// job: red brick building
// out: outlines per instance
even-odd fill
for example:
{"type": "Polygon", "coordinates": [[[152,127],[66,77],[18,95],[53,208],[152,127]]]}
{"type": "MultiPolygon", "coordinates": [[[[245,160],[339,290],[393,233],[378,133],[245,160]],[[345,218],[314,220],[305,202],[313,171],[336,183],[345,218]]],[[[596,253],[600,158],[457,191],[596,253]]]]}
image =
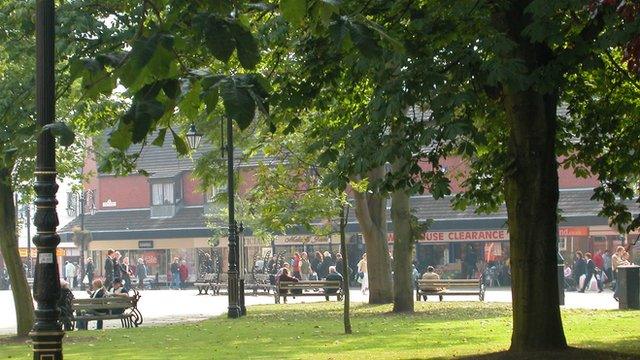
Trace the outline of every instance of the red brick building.
{"type": "MultiPolygon", "coordinates": [[[[150,176],[134,175],[119,177],[98,172],[94,160],[86,159],[85,173],[94,174],[84,186],[88,189],[95,189],[97,196],[97,211],[95,215],[85,215],[85,227],[92,232],[93,238],[89,248],[100,272],[106,249],[117,249],[133,263],[139,258],[144,258],[152,275],[157,273],[161,280],[166,275],[171,258],[178,257],[188,261],[192,281],[196,278],[203,253],[211,251],[210,241],[212,232],[204,215],[217,206],[209,200],[213,190],[202,192],[192,175],[193,161],[189,158],[179,158],[172,146],[172,138],[168,136],[163,147],[145,147],[138,161],[138,167],[150,173],[150,176]]],[[[504,206],[495,214],[475,214],[473,208],[458,212],[451,208],[449,198],[435,200],[430,196],[413,196],[412,203],[416,216],[421,220],[434,219],[431,228],[416,244],[416,258],[420,267],[438,265],[457,271],[465,252],[473,248],[482,262],[503,261],[509,258],[509,235],[506,229],[506,211],[504,206]]],[[[564,220],[560,225],[560,251],[569,259],[575,250],[596,251],[614,247],[622,242],[623,237],[609,227],[607,219],[598,216],[601,204],[590,199],[598,183],[595,178],[577,179],[570,170],[559,168],[560,196],[559,206],[564,220]]],[[[245,253],[248,259],[271,248],[279,252],[326,250],[338,251],[338,238],[318,237],[305,233],[278,237],[272,244],[265,244],[252,237],[248,230],[245,253]]],[[[241,194],[254,185],[253,168],[266,159],[257,157],[236,166],[240,181],[239,190],[241,194]]],[[[347,230],[351,233],[349,250],[354,261],[364,249],[356,220],[352,215],[347,230]]],[[[448,172],[465,174],[466,167],[461,159],[453,157],[442,161],[448,172]]],[[[215,246],[222,258],[226,258],[226,239],[222,238],[215,246]]],[[[61,236],[70,238],[70,229],[78,223],[77,219],[60,230],[61,236]]],[[[204,144],[194,156],[194,159],[210,149],[204,144]]],[[[454,192],[462,190],[455,180],[452,185],[454,192]]],[[[393,239],[392,227],[389,226],[390,245],[393,239]]],[[[224,221],[218,226],[225,227],[224,221]]]]}

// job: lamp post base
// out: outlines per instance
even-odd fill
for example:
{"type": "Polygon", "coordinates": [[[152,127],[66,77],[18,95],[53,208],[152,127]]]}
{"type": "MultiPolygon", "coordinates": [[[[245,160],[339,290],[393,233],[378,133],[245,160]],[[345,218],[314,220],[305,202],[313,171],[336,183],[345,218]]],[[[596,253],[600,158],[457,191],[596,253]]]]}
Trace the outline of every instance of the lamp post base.
{"type": "Polygon", "coordinates": [[[32,340],[33,352],[33,360],[63,360],[62,347],[62,339],[64,336],[64,331],[39,331],[35,330],[29,333],[32,340]]]}

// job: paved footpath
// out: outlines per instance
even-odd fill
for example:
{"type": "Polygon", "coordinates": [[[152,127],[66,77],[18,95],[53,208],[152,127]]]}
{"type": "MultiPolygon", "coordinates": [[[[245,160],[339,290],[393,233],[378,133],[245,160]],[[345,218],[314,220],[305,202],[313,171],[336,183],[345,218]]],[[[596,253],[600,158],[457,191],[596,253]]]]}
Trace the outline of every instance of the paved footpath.
{"type": "MultiPolygon", "coordinates": [[[[206,295],[198,296],[196,289],[186,290],[146,290],[141,292],[142,297],[139,303],[139,307],[144,318],[144,325],[170,323],[201,320],[226,313],[227,307],[227,295],[216,296],[206,295]]],[[[584,293],[566,292],[566,308],[607,309],[617,309],[618,303],[613,299],[611,290],[606,290],[602,293],[590,292],[584,293]]],[[[15,315],[11,291],[0,291],[0,334],[10,334],[15,332],[15,315]]],[[[511,302],[511,293],[509,288],[489,288],[484,299],[488,302],[511,302]]],[[[247,294],[245,298],[247,306],[262,304],[274,304],[274,296],[254,296],[247,294]]],[[[360,291],[352,289],[350,294],[352,302],[367,302],[367,297],[362,295],[360,291]]],[[[320,301],[325,301],[320,297],[300,297],[288,300],[293,303],[320,301]]],[[[445,301],[477,301],[477,297],[456,296],[454,297],[445,297],[445,301]]],[[[119,327],[119,322],[113,321],[105,321],[105,327],[119,327]]],[[[77,298],[84,298],[89,297],[85,292],[73,292],[77,298]]]]}

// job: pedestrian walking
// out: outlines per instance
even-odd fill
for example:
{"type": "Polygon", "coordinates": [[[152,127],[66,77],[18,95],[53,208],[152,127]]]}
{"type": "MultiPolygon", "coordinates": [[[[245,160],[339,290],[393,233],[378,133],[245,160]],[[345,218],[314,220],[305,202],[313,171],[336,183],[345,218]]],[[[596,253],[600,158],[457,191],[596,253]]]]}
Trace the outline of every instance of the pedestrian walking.
{"type": "Polygon", "coordinates": [[[180,267],[179,265],[179,269],[180,289],[184,289],[186,288],[186,284],[188,280],[189,276],[189,271],[188,269],[186,260],[182,260],[180,267]]]}
{"type": "Polygon", "coordinates": [[[358,280],[357,280],[361,285],[361,291],[364,296],[368,290],[368,277],[367,256],[365,252],[362,256],[361,260],[359,261],[357,265],[358,271],[358,280]]]}
{"type": "Polygon", "coordinates": [[[140,257],[137,261],[138,265],[137,266],[136,273],[138,280],[138,288],[140,289],[144,289],[144,278],[145,280],[148,274],[146,265],[144,264],[144,260],[140,257]]]}
{"type": "Polygon", "coordinates": [[[586,275],[586,262],[581,251],[576,251],[574,259],[573,274],[576,285],[576,290],[580,290],[580,279],[582,275],[586,275]]]}
{"type": "MultiPolygon", "coordinates": [[[[95,270],[92,258],[88,257],[86,260],[85,267],[85,275],[87,279],[87,284],[92,284],[93,282],[95,270]]],[[[84,282],[84,276],[83,278],[83,284],[84,282]]]]}
{"type": "Polygon", "coordinates": [[[113,249],[108,249],[107,252],[107,256],[105,260],[104,271],[105,269],[105,276],[104,287],[107,288],[111,287],[112,284],[114,279],[114,259],[113,259],[115,252],[113,249]]]}
{"type": "Polygon", "coordinates": [[[588,252],[584,254],[586,261],[586,274],[585,281],[580,291],[582,293],[584,293],[586,288],[588,287],[592,278],[596,276],[596,282],[598,287],[599,293],[603,291],[601,282],[597,280],[597,268],[592,258],[592,254],[588,252]]]}
{"type": "Polygon", "coordinates": [[[75,284],[76,268],[74,264],[68,261],[65,264],[65,273],[67,278],[66,281],[70,284],[73,288],[75,284]]]}
{"type": "Polygon", "coordinates": [[[310,276],[312,273],[311,265],[306,252],[302,252],[301,255],[301,263],[300,267],[301,277],[302,280],[309,280],[310,276]]]}
{"type": "Polygon", "coordinates": [[[298,252],[295,252],[293,257],[292,266],[293,277],[294,277],[300,280],[301,278],[301,258],[298,252]]]}
{"type": "Polygon", "coordinates": [[[170,266],[171,278],[171,283],[170,288],[175,289],[180,289],[180,274],[179,270],[180,266],[179,259],[178,257],[175,257],[173,262],[170,266]]]}

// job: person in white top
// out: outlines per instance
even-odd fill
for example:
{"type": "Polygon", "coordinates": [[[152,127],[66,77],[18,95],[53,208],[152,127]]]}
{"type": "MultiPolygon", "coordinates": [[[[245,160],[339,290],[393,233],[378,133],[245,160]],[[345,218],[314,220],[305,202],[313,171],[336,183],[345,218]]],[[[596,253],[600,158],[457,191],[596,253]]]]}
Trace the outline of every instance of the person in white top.
{"type": "Polygon", "coordinates": [[[366,253],[364,253],[361,260],[359,261],[357,265],[358,271],[358,275],[359,279],[358,280],[361,284],[361,289],[363,296],[368,290],[368,279],[367,258],[366,253]]]}
{"type": "Polygon", "coordinates": [[[73,285],[73,279],[75,279],[76,275],[76,269],[75,265],[71,262],[67,262],[65,265],[65,273],[69,283],[73,285]]]}

